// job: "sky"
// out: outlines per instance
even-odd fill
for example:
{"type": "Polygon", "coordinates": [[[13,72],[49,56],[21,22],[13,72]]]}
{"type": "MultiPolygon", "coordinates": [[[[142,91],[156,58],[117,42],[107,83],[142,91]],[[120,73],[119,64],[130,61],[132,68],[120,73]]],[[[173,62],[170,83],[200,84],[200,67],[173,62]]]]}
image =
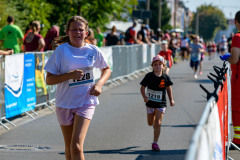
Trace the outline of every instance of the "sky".
{"type": "Polygon", "coordinates": [[[185,6],[189,8],[191,12],[196,12],[197,7],[204,4],[211,4],[218,7],[224,14],[227,19],[234,19],[235,13],[240,10],[240,0],[182,0],[185,4],[185,6]]]}

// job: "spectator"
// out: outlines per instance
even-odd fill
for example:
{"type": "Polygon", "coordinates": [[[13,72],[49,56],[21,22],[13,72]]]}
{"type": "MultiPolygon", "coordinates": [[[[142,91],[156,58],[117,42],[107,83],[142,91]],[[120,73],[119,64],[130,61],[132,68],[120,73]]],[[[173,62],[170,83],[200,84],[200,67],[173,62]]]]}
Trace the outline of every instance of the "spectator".
{"type": "Polygon", "coordinates": [[[147,29],[145,29],[149,26],[145,27],[147,26],[144,24],[142,24],[141,29],[138,33],[142,35],[142,41],[145,43],[151,44],[151,43],[148,38],[147,31],[147,29]]]}
{"type": "Polygon", "coordinates": [[[120,45],[125,45],[125,41],[124,38],[125,40],[125,35],[122,31],[119,36],[120,45]]]}
{"type": "Polygon", "coordinates": [[[142,40],[142,35],[138,33],[137,35],[137,39],[139,44],[144,44],[144,42],[142,40]]]}
{"type": "MultiPolygon", "coordinates": [[[[238,33],[236,33],[232,39],[231,50],[231,54],[227,53],[224,55],[219,57],[223,60],[227,60],[231,65],[231,72],[232,70],[231,77],[231,93],[232,99],[231,97],[232,115],[232,120],[234,133],[233,140],[232,142],[239,147],[240,147],[240,139],[239,134],[240,136],[240,129],[239,131],[240,125],[240,68],[240,60],[239,62],[240,56],[240,11],[239,11],[235,14],[235,18],[234,22],[236,27],[238,31],[238,33]]],[[[229,150],[234,150],[236,149],[232,144],[231,147],[230,146],[229,150]]]]}
{"type": "Polygon", "coordinates": [[[106,46],[119,45],[120,44],[119,39],[119,38],[116,33],[116,28],[117,27],[113,26],[110,33],[108,34],[107,35],[105,39],[105,42],[106,46]]]}
{"type": "Polygon", "coordinates": [[[155,36],[154,31],[155,30],[150,30],[150,39],[151,43],[158,43],[158,38],[155,36]]]}
{"type": "Polygon", "coordinates": [[[136,33],[135,27],[137,26],[137,22],[135,21],[134,20],[132,27],[128,28],[125,34],[125,40],[127,45],[138,44],[137,35],[137,31],[136,33]]]}
{"type": "Polygon", "coordinates": [[[29,32],[26,37],[23,44],[24,44],[24,51],[26,52],[35,51],[39,52],[44,50],[45,42],[43,38],[39,33],[40,29],[41,29],[40,22],[38,21],[33,21],[31,28],[32,32],[29,32]]]}
{"type": "Polygon", "coordinates": [[[151,38],[150,33],[151,29],[150,29],[149,25],[145,25],[146,33],[148,42],[146,43],[151,44],[151,38]]]}
{"type": "Polygon", "coordinates": [[[90,27],[88,30],[88,35],[86,39],[85,40],[86,43],[94,45],[97,45],[97,40],[95,39],[94,32],[90,27]]]}
{"type": "Polygon", "coordinates": [[[59,36],[59,33],[60,27],[56,25],[53,25],[51,29],[49,30],[48,31],[44,39],[45,43],[44,51],[51,50],[52,50],[52,44],[51,44],[54,39],[55,38],[59,36]]]}
{"type": "Polygon", "coordinates": [[[98,26],[96,30],[97,32],[95,35],[95,37],[97,41],[97,46],[100,47],[104,46],[104,36],[101,32],[100,28],[98,26]]]}
{"type": "Polygon", "coordinates": [[[161,29],[159,27],[157,30],[157,35],[156,33],[158,43],[162,43],[161,42],[164,36],[164,34],[163,34],[161,29]]]}
{"type": "Polygon", "coordinates": [[[20,43],[22,43],[23,38],[23,34],[21,30],[18,26],[14,24],[14,17],[12,16],[8,16],[7,21],[8,25],[4,26],[2,29],[0,33],[0,41],[3,41],[3,46],[4,50],[9,50],[13,49],[15,54],[20,52],[20,48],[18,40],[20,40],[20,43]]]}
{"type": "MultiPolygon", "coordinates": [[[[23,38],[23,42],[24,42],[26,37],[29,32],[32,32],[31,27],[33,21],[31,21],[27,26],[25,30],[25,33],[23,38]]],[[[24,47],[23,43],[21,47],[22,51],[24,51],[24,47]]]]}

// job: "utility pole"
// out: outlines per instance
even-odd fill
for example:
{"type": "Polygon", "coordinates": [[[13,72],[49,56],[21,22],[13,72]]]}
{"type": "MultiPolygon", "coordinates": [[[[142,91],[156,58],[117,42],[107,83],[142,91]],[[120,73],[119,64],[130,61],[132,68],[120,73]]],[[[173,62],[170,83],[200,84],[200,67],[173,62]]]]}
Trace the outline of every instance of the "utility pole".
{"type": "Polygon", "coordinates": [[[161,28],[161,24],[162,10],[162,0],[159,0],[159,7],[158,18],[159,16],[158,23],[158,28],[162,29],[161,28]]]}
{"type": "Polygon", "coordinates": [[[178,4],[178,0],[174,0],[174,28],[176,28],[176,24],[177,22],[176,23],[177,19],[177,14],[178,4]]]}
{"type": "Polygon", "coordinates": [[[199,35],[199,10],[197,8],[196,17],[196,34],[199,35]]]}
{"type": "MultiPolygon", "coordinates": [[[[149,11],[150,11],[150,0],[146,0],[146,10],[149,11]]],[[[149,25],[149,18],[146,19],[146,24],[149,25]]]]}

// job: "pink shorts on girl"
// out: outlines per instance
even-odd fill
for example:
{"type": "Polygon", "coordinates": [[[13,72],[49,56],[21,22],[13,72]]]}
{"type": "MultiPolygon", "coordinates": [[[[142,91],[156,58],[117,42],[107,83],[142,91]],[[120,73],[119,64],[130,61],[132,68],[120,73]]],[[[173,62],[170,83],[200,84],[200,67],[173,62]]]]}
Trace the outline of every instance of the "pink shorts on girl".
{"type": "Polygon", "coordinates": [[[164,114],[165,114],[166,108],[167,107],[159,108],[154,108],[146,107],[147,109],[147,114],[151,114],[154,113],[154,109],[157,109],[158,110],[164,114]]]}
{"type": "Polygon", "coordinates": [[[60,124],[60,125],[64,126],[68,126],[72,124],[73,124],[75,114],[77,115],[91,120],[94,114],[95,108],[95,106],[91,105],[87,105],[82,107],[72,109],[68,109],[59,107],[56,107],[56,113],[58,121],[60,124]]]}

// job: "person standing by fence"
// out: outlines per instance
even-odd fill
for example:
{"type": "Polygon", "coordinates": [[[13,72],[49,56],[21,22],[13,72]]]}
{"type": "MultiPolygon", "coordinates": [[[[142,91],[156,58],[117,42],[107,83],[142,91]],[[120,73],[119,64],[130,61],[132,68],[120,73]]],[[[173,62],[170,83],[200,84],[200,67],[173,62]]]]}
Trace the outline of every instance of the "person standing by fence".
{"type": "Polygon", "coordinates": [[[118,35],[116,34],[117,28],[116,30],[116,26],[113,26],[110,33],[108,33],[105,39],[105,42],[106,46],[120,45],[120,43],[118,35]]]}
{"type": "Polygon", "coordinates": [[[41,27],[40,22],[38,21],[33,21],[31,27],[32,31],[28,33],[25,39],[23,44],[24,46],[24,51],[26,52],[35,51],[39,52],[44,50],[45,42],[43,36],[39,34],[41,27]]]}
{"type": "Polygon", "coordinates": [[[67,35],[60,40],[61,45],[57,47],[49,59],[44,68],[47,71],[46,82],[49,85],[57,84],[56,99],[56,110],[57,118],[60,124],[65,144],[65,154],[66,160],[84,160],[83,146],[87,131],[95,110],[95,106],[99,104],[98,97],[101,93],[101,88],[110,76],[111,72],[109,67],[101,51],[97,46],[85,43],[84,39],[88,36],[88,24],[87,20],[80,16],[73,16],[68,22],[66,31],[67,35]],[[93,68],[100,68],[102,73],[100,78],[96,84],[94,81],[93,68]],[[62,39],[66,39],[64,44],[62,39]]]}
{"type": "Polygon", "coordinates": [[[160,149],[157,143],[160,136],[162,119],[163,119],[163,115],[165,112],[167,106],[166,97],[166,90],[167,92],[171,107],[172,105],[173,107],[175,103],[173,99],[172,90],[171,85],[173,84],[168,75],[164,74],[165,60],[162,56],[158,55],[153,58],[151,66],[152,66],[153,70],[153,72],[149,72],[140,83],[141,86],[140,91],[145,103],[146,103],[147,111],[147,115],[148,125],[153,126],[154,132],[154,136],[152,146],[152,150],[155,151],[160,151],[160,149]],[[147,94],[145,90],[147,86],[147,94]]]}
{"type": "Polygon", "coordinates": [[[52,42],[54,39],[55,38],[59,36],[60,27],[56,25],[53,25],[51,29],[49,30],[48,31],[44,39],[45,43],[44,51],[51,50],[52,50],[52,42]]]}
{"type": "Polygon", "coordinates": [[[18,26],[14,24],[14,17],[12,16],[8,16],[7,21],[8,25],[4,26],[0,32],[0,42],[3,41],[3,46],[4,50],[9,50],[13,49],[15,54],[20,52],[19,40],[21,41],[20,43],[22,43],[24,35],[23,34],[21,30],[18,26]]]}
{"type": "MultiPolygon", "coordinates": [[[[227,60],[230,64],[231,62],[231,68],[232,72],[231,79],[231,93],[232,99],[231,97],[232,103],[231,101],[232,107],[232,119],[234,132],[233,143],[240,147],[240,60],[239,62],[240,56],[240,11],[238,11],[235,15],[235,21],[234,19],[235,25],[238,31],[234,36],[232,39],[231,50],[231,54],[229,53],[227,53],[219,57],[223,60],[227,60]]],[[[231,146],[230,149],[235,149],[235,148],[231,146]]]]}
{"type": "Polygon", "coordinates": [[[137,36],[137,32],[136,32],[135,28],[137,25],[137,21],[134,21],[132,27],[128,28],[125,33],[125,39],[126,45],[129,45],[138,44],[137,36]]]}

